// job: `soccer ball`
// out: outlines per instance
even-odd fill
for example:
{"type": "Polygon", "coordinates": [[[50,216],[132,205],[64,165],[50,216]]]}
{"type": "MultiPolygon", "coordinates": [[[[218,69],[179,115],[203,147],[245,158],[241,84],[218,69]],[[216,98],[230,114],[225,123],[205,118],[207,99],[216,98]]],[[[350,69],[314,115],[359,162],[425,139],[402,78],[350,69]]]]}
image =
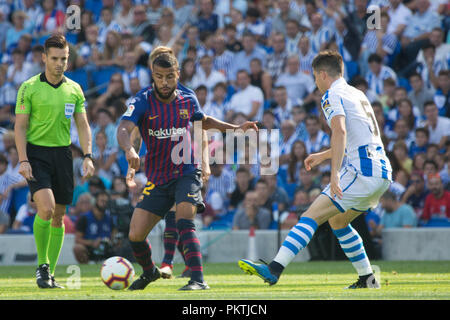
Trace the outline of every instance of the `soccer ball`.
{"type": "Polygon", "coordinates": [[[105,260],[101,268],[101,278],[105,285],[114,290],[122,290],[127,288],[131,283],[135,274],[134,268],[130,262],[126,259],[118,256],[114,256],[105,260]]]}

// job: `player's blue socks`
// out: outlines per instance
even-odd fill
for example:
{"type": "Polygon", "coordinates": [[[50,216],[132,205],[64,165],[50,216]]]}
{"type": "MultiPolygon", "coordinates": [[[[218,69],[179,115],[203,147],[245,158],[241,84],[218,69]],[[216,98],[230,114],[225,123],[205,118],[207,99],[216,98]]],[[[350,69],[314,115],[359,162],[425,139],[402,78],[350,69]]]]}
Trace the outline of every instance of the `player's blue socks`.
{"type": "Polygon", "coordinates": [[[153,275],[156,270],[155,271],[155,266],[152,260],[151,255],[151,246],[147,239],[146,241],[140,241],[136,242],[130,241],[131,249],[132,247],[133,254],[136,260],[142,268],[143,269],[143,273],[147,275],[153,275]]]}
{"type": "Polygon", "coordinates": [[[301,249],[305,248],[311,239],[318,227],[317,223],[312,219],[308,217],[301,217],[299,221],[296,226],[291,229],[282,245],[279,250],[278,253],[274,259],[274,261],[285,267],[291,262],[301,249]]]}
{"type": "Polygon", "coordinates": [[[165,254],[162,263],[164,264],[173,265],[173,260],[175,252],[175,249],[177,245],[179,236],[178,233],[175,218],[175,211],[169,211],[165,217],[165,222],[166,224],[164,232],[164,244],[165,254]]]}
{"type": "Polygon", "coordinates": [[[360,276],[368,275],[373,273],[371,266],[363,245],[363,241],[357,231],[352,228],[350,224],[346,228],[333,230],[333,231],[339,242],[341,247],[346,255],[352,263],[358,274],[360,276]]]}
{"type": "Polygon", "coordinates": [[[183,245],[185,252],[185,259],[186,265],[192,270],[191,280],[203,283],[203,277],[202,256],[200,250],[200,242],[195,232],[195,225],[193,220],[181,219],[176,222],[179,235],[179,240],[183,245]]]}

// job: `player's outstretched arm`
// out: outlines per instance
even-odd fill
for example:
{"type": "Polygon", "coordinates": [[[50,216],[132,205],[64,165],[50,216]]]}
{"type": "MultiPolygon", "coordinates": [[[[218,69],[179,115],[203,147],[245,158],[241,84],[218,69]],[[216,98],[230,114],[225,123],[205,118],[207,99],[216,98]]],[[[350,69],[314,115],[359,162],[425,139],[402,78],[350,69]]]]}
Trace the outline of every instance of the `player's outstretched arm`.
{"type": "Polygon", "coordinates": [[[330,185],[330,189],[332,196],[337,195],[340,199],[343,196],[341,188],[339,184],[339,173],[345,153],[346,141],[346,133],[345,116],[341,115],[336,115],[331,120],[331,130],[332,132],[330,144],[331,144],[331,168],[330,185]]]}
{"type": "Polygon", "coordinates": [[[118,127],[117,132],[117,138],[120,148],[125,152],[128,163],[130,167],[138,171],[140,167],[140,161],[139,156],[133,146],[131,142],[131,135],[133,130],[136,126],[132,121],[126,120],[121,120],[118,127]]]}
{"type": "Polygon", "coordinates": [[[226,132],[225,131],[230,129],[235,130],[240,129],[244,131],[251,129],[258,131],[257,122],[255,121],[247,121],[239,126],[224,122],[213,117],[205,115],[202,121],[202,127],[204,130],[213,129],[217,129],[222,132],[226,132]]]}
{"type": "Polygon", "coordinates": [[[331,159],[332,154],[331,149],[321,152],[310,154],[304,161],[305,169],[309,172],[312,168],[317,166],[326,160],[331,159]]]}

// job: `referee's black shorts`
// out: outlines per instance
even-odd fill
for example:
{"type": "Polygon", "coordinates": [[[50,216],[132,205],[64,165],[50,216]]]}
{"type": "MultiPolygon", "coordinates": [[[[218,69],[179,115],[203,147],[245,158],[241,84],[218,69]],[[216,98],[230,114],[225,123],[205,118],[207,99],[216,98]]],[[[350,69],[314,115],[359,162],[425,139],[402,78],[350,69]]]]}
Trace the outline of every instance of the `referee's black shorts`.
{"type": "Polygon", "coordinates": [[[35,192],[41,189],[48,188],[52,190],[56,204],[68,205],[72,203],[74,187],[73,168],[73,162],[71,150],[68,146],[58,147],[50,147],[34,145],[30,143],[27,143],[27,154],[35,181],[28,181],[32,199],[35,192]]]}

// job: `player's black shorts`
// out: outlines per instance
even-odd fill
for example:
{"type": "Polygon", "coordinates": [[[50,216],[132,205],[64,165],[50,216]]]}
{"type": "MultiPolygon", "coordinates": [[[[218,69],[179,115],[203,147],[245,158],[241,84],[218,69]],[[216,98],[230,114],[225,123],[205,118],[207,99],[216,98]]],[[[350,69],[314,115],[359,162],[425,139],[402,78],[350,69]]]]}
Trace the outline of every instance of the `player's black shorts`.
{"type": "Polygon", "coordinates": [[[201,172],[199,169],[172,180],[165,184],[159,185],[155,185],[151,182],[148,182],[142,193],[143,199],[135,206],[164,218],[165,214],[170,210],[174,203],[178,204],[182,202],[187,202],[191,203],[197,207],[197,212],[200,213],[204,211],[204,205],[201,193],[202,182],[201,177],[201,172]]]}
{"type": "Polygon", "coordinates": [[[32,198],[36,191],[46,188],[50,188],[52,190],[56,204],[68,205],[72,203],[74,186],[72,153],[69,147],[51,147],[39,146],[27,143],[27,154],[35,181],[28,181],[28,183],[32,198]]]}

